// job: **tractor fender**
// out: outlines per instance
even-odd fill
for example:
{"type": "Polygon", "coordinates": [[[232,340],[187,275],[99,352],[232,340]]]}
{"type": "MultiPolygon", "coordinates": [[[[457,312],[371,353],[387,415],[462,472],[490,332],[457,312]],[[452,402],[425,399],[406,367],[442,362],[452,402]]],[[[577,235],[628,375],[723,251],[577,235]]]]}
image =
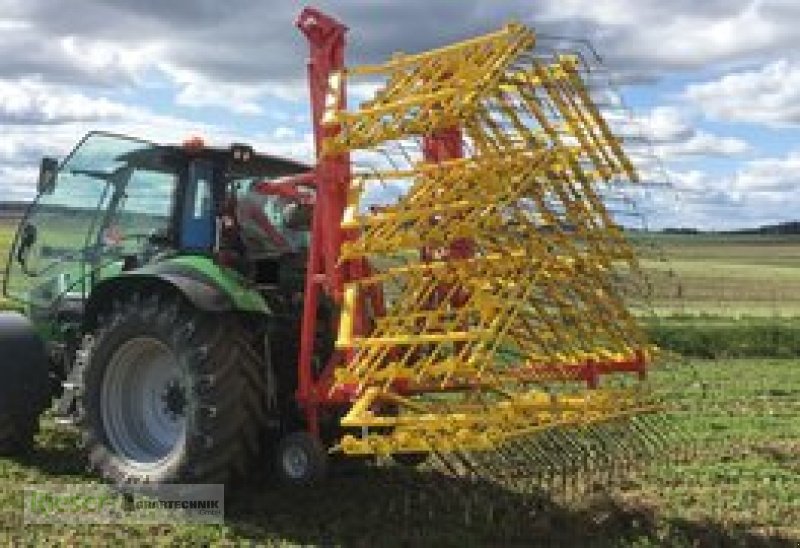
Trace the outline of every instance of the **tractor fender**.
{"type": "Polygon", "coordinates": [[[48,405],[50,384],[49,379],[49,362],[45,345],[32,324],[24,315],[16,312],[1,312],[0,317],[0,414],[25,415],[37,415],[48,405]]]}
{"type": "Polygon", "coordinates": [[[248,295],[248,300],[237,298],[237,293],[203,272],[175,265],[166,265],[160,269],[151,268],[128,272],[118,276],[104,280],[95,286],[86,304],[84,319],[85,328],[93,328],[100,311],[112,303],[117,295],[129,294],[133,292],[144,294],[155,292],[170,292],[180,294],[193,306],[199,310],[216,313],[234,311],[251,312],[264,314],[270,312],[260,295],[248,295]]]}
{"type": "Polygon", "coordinates": [[[88,326],[93,326],[99,313],[110,306],[117,296],[128,295],[132,293],[149,294],[156,292],[178,294],[182,296],[197,309],[209,312],[226,312],[234,309],[231,299],[223,292],[211,284],[185,277],[167,274],[145,274],[133,276],[122,276],[103,281],[94,288],[86,304],[84,323],[88,326]]]}

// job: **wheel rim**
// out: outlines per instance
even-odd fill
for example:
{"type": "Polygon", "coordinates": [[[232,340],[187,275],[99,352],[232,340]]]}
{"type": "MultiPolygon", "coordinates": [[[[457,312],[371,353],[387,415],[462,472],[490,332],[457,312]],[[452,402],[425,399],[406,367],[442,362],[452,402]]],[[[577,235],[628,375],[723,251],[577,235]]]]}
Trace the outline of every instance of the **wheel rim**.
{"type": "Polygon", "coordinates": [[[185,383],[176,357],[168,346],[153,337],[137,337],[126,342],[119,347],[109,362],[103,379],[100,406],[102,422],[109,443],[116,453],[135,468],[157,468],[169,461],[172,456],[180,452],[186,438],[186,419],[187,405],[185,383]]]}
{"type": "Polygon", "coordinates": [[[284,449],[282,460],[285,473],[287,477],[295,480],[304,478],[307,473],[309,462],[309,458],[305,451],[296,446],[289,446],[284,449]]]}

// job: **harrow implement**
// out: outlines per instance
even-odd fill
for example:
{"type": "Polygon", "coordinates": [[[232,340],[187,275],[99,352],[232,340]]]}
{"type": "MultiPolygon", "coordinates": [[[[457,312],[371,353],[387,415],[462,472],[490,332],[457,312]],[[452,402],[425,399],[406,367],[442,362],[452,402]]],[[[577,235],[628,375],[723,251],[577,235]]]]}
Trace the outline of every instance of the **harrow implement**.
{"type": "MultiPolygon", "coordinates": [[[[351,402],[340,423],[349,431],[335,446],[346,454],[454,453],[507,450],[523,439],[548,439],[548,432],[583,429],[652,412],[659,408],[643,381],[654,353],[629,309],[625,292],[642,277],[635,255],[607,205],[607,195],[639,181],[639,175],[594,99],[586,77],[592,69],[577,54],[538,51],[534,31],[516,23],[479,38],[416,55],[396,54],[385,64],[344,68],[341,64],[344,29],[317,12],[306,10],[298,23],[312,42],[312,96],[315,101],[319,191],[329,196],[320,218],[334,219],[339,229],[319,243],[311,271],[327,272],[328,290],[339,301],[337,352],[315,386],[309,379],[299,397],[313,407],[328,402],[351,402]],[[354,109],[348,109],[346,89],[355,82],[376,88],[373,95],[354,109]]],[[[564,441],[573,453],[579,451],[578,441],[564,441]]]]}

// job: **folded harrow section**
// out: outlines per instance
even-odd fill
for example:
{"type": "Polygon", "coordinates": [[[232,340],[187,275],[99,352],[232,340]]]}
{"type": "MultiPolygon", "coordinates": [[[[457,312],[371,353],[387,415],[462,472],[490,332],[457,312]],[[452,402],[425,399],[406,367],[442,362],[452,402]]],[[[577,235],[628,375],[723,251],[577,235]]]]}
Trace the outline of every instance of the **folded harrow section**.
{"type": "Polygon", "coordinates": [[[351,394],[355,401],[341,424],[354,430],[340,442],[339,449],[352,454],[470,451],[497,448],[520,436],[624,418],[655,409],[642,380],[651,355],[648,345],[626,303],[625,292],[640,276],[636,258],[603,198],[608,191],[638,182],[638,174],[593,99],[585,79],[588,69],[579,55],[537,52],[534,32],[514,23],[493,34],[419,55],[395,55],[386,65],[354,67],[331,75],[323,122],[328,130],[322,149],[328,158],[350,155],[352,170],[340,183],[349,187],[338,263],[345,274],[337,345],[347,357],[335,371],[331,392],[351,394]],[[379,87],[372,98],[351,111],[343,106],[341,89],[359,78],[379,87]]]}

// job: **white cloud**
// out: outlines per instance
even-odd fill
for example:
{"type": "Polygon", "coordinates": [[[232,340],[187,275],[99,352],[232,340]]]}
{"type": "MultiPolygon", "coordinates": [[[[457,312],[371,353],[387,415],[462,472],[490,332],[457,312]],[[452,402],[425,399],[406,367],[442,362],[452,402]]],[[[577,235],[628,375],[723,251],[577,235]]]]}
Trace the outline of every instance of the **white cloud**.
{"type": "Polygon", "coordinates": [[[696,130],[690,138],[682,142],[666,144],[656,148],[657,152],[665,158],[677,158],[695,156],[717,156],[726,157],[742,155],[751,149],[747,142],[737,138],[720,136],[701,130],[696,130]]]}
{"type": "Polygon", "coordinates": [[[739,138],[717,135],[702,129],[698,129],[698,122],[688,110],[674,106],[660,106],[639,117],[634,121],[640,125],[644,137],[653,144],[655,155],[664,161],[675,161],[699,156],[716,157],[730,157],[742,155],[750,150],[749,144],[739,138]]]}
{"type": "MultiPolygon", "coordinates": [[[[776,192],[794,195],[800,195],[798,191],[800,187],[800,150],[796,150],[789,153],[785,158],[763,158],[754,160],[747,163],[738,171],[732,182],[732,188],[739,191],[748,192],[765,192],[769,193],[776,192]]],[[[800,209],[793,214],[800,215],[800,209]]]]}
{"type": "Polygon", "coordinates": [[[616,68],[633,73],[644,71],[657,75],[665,70],[702,68],[710,64],[759,59],[772,52],[795,47],[800,33],[796,23],[800,10],[798,3],[775,0],[672,0],[666,3],[662,0],[549,0],[540,8],[541,14],[531,17],[561,25],[565,29],[574,29],[569,34],[591,37],[604,55],[616,68]]]}
{"type": "Polygon", "coordinates": [[[686,171],[674,171],[670,170],[669,175],[675,189],[679,191],[683,191],[703,193],[710,192],[716,188],[715,181],[707,172],[695,169],[686,171]]]}
{"type": "MultiPolygon", "coordinates": [[[[313,163],[314,153],[314,141],[313,134],[309,132],[299,135],[295,133],[289,136],[279,128],[270,134],[250,135],[245,142],[250,143],[257,152],[270,154],[283,157],[295,159],[309,163],[313,163]]],[[[229,142],[235,141],[236,137],[232,135],[227,136],[223,133],[223,137],[229,142]]]]}
{"type": "Polygon", "coordinates": [[[253,115],[263,114],[263,107],[259,104],[261,99],[266,95],[267,91],[266,87],[213,81],[199,73],[162,64],[160,68],[166,72],[179,89],[175,100],[178,105],[194,107],[219,107],[238,114],[253,115]]]}
{"type": "Polygon", "coordinates": [[[800,148],[782,157],[757,158],[743,162],[733,173],[725,175],[716,175],[697,169],[682,171],[670,171],[670,176],[676,188],[680,190],[699,193],[720,192],[728,193],[731,197],[761,193],[783,193],[789,196],[800,195],[796,190],[800,184],[800,148]]]}
{"type": "Polygon", "coordinates": [[[717,175],[700,170],[670,171],[673,191],[665,191],[664,195],[675,194],[677,207],[674,212],[666,212],[664,216],[655,215],[654,224],[660,226],[691,226],[708,229],[740,228],[796,220],[800,209],[800,195],[797,191],[800,180],[800,148],[782,157],[752,159],[745,162],[733,173],[717,175]]]}
{"type": "MultiPolygon", "coordinates": [[[[55,18],[50,3],[45,0],[5,1],[3,18],[5,62],[0,71],[15,77],[61,73],[64,78],[123,82],[164,64],[174,69],[167,76],[177,78],[181,104],[204,106],[212,104],[231,105],[245,113],[254,112],[263,93],[275,93],[283,97],[305,97],[300,88],[305,76],[306,43],[292,23],[302,6],[294,2],[196,2],[192,3],[148,2],[102,2],[98,0],[75,0],[55,18]],[[218,94],[205,84],[221,85],[218,94]],[[220,99],[234,90],[230,102],[220,99]],[[187,84],[185,74],[194,75],[187,84]]],[[[697,69],[715,63],[762,59],[773,51],[796,49],[800,34],[797,22],[800,4],[776,0],[670,0],[542,0],[533,9],[529,0],[436,2],[409,0],[400,3],[318,0],[319,7],[334,14],[350,27],[348,59],[356,63],[380,61],[398,50],[414,52],[492,30],[513,18],[533,25],[543,35],[565,35],[591,39],[606,59],[616,68],[637,74],[658,74],[670,69],[697,69]]]]}
{"type": "Polygon", "coordinates": [[[150,65],[154,59],[158,59],[162,52],[162,45],[158,42],[154,42],[127,44],[119,44],[109,40],[91,40],[69,35],[60,39],[58,43],[65,55],[90,72],[97,74],[112,72],[127,74],[133,79],[150,65]]]}
{"type": "Polygon", "coordinates": [[[223,85],[218,83],[198,82],[180,83],[182,87],[176,97],[176,104],[183,106],[198,107],[219,107],[238,114],[257,115],[263,113],[263,109],[259,104],[258,100],[264,93],[249,88],[232,85],[223,85]]]}
{"type": "Polygon", "coordinates": [[[640,117],[640,123],[642,124],[646,137],[650,139],[654,144],[671,143],[679,141],[684,141],[692,137],[695,131],[692,127],[690,122],[685,112],[677,107],[673,106],[657,106],[648,113],[640,117]]]}
{"type": "Polygon", "coordinates": [[[273,131],[273,135],[276,139],[281,140],[290,139],[296,136],[296,132],[293,128],[284,126],[279,126],[273,131]]]}
{"type": "Polygon", "coordinates": [[[115,102],[103,97],[94,98],[62,86],[50,85],[33,81],[0,81],[0,122],[12,124],[53,124],[78,121],[107,120],[138,117],[141,113],[139,108],[115,102]]]}
{"type": "Polygon", "coordinates": [[[717,80],[689,85],[685,93],[686,98],[698,105],[708,116],[727,121],[753,122],[778,127],[795,126],[800,125],[800,63],[782,59],[769,64],[760,69],[730,73],[717,80]]]}

